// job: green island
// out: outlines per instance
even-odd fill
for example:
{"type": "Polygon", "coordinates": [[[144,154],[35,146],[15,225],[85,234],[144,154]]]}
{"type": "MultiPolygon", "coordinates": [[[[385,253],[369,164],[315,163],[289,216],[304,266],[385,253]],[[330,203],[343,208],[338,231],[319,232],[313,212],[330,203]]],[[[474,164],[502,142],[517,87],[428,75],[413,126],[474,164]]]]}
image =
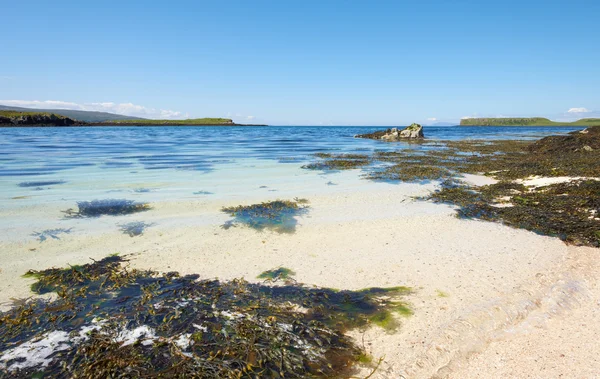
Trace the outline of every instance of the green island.
{"type": "Polygon", "coordinates": [[[223,118],[198,118],[194,119],[175,120],[145,119],[129,119],[100,122],[99,125],[112,125],[116,126],[120,125],[137,126],[160,125],[230,125],[236,125],[231,119],[223,118]]]}
{"type": "Polygon", "coordinates": [[[0,126],[9,127],[36,126],[229,126],[244,125],[234,123],[232,119],[224,118],[201,118],[178,120],[128,118],[124,115],[122,119],[115,119],[113,114],[111,117],[99,117],[103,114],[99,112],[89,112],[79,111],[77,119],[71,117],[66,113],[59,110],[41,111],[0,110],[0,126]]]}
{"type": "Polygon", "coordinates": [[[460,125],[463,126],[582,126],[586,127],[600,125],[600,118],[586,118],[571,122],[562,122],[552,121],[546,118],[538,117],[532,117],[530,118],[469,118],[461,119],[460,125]]]}

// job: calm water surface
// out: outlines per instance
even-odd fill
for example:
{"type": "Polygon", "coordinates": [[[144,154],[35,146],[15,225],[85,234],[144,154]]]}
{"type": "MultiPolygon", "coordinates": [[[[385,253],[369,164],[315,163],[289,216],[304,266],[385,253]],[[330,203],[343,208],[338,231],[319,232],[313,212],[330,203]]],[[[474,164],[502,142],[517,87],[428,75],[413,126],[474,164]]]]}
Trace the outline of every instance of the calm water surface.
{"type": "MultiPolygon", "coordinates": [[[[120,197],[132,195],[149,200],[184,197],[240,194],[263,184],[302,183],[298,178],[309,174],[299,167],[312,159],[311,155],[317,152],[330,152],[341,153],[404,149],[429,149],[433,148],[403,143],[390,143],[352,138],[356,134],[370,132],[385,127],[316,127],[312,126],[290,127],[102,127],[80,128],[0,128],[0,206],[13,206],[17,196],[34,202],[75,201],[101,197],[120,197]]],[[[579,128],[539,127],[425,127],[425,134],[430,139],[529,139],[572,131],[579,128]]]]}

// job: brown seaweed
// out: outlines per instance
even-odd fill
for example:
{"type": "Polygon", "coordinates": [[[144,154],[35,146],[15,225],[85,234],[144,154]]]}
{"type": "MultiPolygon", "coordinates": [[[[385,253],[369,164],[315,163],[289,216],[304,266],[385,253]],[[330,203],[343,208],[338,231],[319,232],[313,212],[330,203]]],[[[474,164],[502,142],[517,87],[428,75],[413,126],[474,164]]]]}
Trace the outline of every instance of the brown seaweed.
{"type": "Polygon", "coordinates": [[[222,211],[235,218],[223,224],[223,228],[228,229],[239,224],[244,225],[259,231],[267,229],[281,233],[294,233],[297,223],[297,217],[305,214],[308,210],[308,200],[295,198],[293,201],[285,200],[278,200],[249,205],[242,205],[222,208],[222,211]]]}
{"type": "Polygon", "coordinates": [[[105,215],[115,216],[122,215],[126,215],[146,211],[151,209],[150,204],[143,202],[137,202],[133,200],[119,199],[105,199],[103,200],[83,201],[77,202],[78,210],[76,211],[70,209],[65,211],[67,219],[68,218],[99,217],[105,215]]]}
{"type": "Polygon", "coordinates": [[[0,377],[29,378],[33,376],[62,378],[133,377],[172,377],[223,378],[255,377],[324,378],[348,377],[357,363],[365,362],[366,352],[343,333],[347,330],[377,324],[392,330],[398,322],[397,315],[412,313],[401,298],[412,291],[407,287],[373,288],[356,291],[342,291],[324,288],[307,287],[297,283],[280,286],[252,283],[237,279],[225,282],[216,280],[200,280],[197,275],[180,276],[173,272],[163,274],[128,268],[123,257],[112,256],[86,265],[27,272],[27,276],[36,279],[31,289],[38,293],[56,292],[57,298],[51,301],[39,299],[22,302],[7,312],[0,313],[0,364],[4,365],[0,377]],[[16,353],[14,348],[46,339],[50,333],[64,333],[60,347],[46,354],[44,363],[23,364],[38,356],[32,351],[16,353]]]}

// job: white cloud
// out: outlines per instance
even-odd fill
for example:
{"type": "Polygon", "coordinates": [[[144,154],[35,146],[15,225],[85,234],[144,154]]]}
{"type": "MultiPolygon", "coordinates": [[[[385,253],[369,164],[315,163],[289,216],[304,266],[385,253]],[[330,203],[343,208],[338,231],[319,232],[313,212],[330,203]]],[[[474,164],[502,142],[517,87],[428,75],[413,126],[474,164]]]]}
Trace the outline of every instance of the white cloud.
{"type": "Polygon", "coordinates": [[[591,111],[583,107],[578,107],[580,108],[571,108],[566,112],[571,113],[587,113],[591,112],[591,111]]]}
{"type": "Polygon", "coordinates": [[[246,116],[247,119],[250,120],[254,119],[256,117],[254,116],[246,116]]]}
{"type": "Polygon", "coordinates": [[[427,118],[427,121],[437,121],[437,118],[433,117],[429,118],[427,118]]]}
{"type": "Polygon", "coordinates": [[[43,101],[35,100],[0,100],[0,104],[10,106],[22,107],[40,109],[63,109],[89,111],[96,111],[113,113],[122,115],[146,118],[155,119],[179,119],[189,117],[189,115],[178,111],[150,108],[130,103],[115,103],[111,102],[83,103],[82,104],[71,102],[48,100],[43,101]]]}

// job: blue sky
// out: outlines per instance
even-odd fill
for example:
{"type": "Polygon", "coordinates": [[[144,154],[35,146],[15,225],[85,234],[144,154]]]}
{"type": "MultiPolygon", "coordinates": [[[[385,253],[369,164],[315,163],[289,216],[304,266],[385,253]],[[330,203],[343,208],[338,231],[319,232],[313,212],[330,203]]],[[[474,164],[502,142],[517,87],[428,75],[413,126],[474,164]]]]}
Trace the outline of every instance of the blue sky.
{"type": "Polygon", "coordinates": [[[457,121],[466,116],[542,116],[564,120],[600,116],[600,29],[598,25],[600,1],[311,1],[174,1],[165,2],[103,1],[18,1],[3,1],[0,27],[3,37],[0,64],[0,103],[36,107],[57,107],[111,111],[150,117],[230,117],[239,122],[302,125],[401,125],[413,122],[457,121]]]}

